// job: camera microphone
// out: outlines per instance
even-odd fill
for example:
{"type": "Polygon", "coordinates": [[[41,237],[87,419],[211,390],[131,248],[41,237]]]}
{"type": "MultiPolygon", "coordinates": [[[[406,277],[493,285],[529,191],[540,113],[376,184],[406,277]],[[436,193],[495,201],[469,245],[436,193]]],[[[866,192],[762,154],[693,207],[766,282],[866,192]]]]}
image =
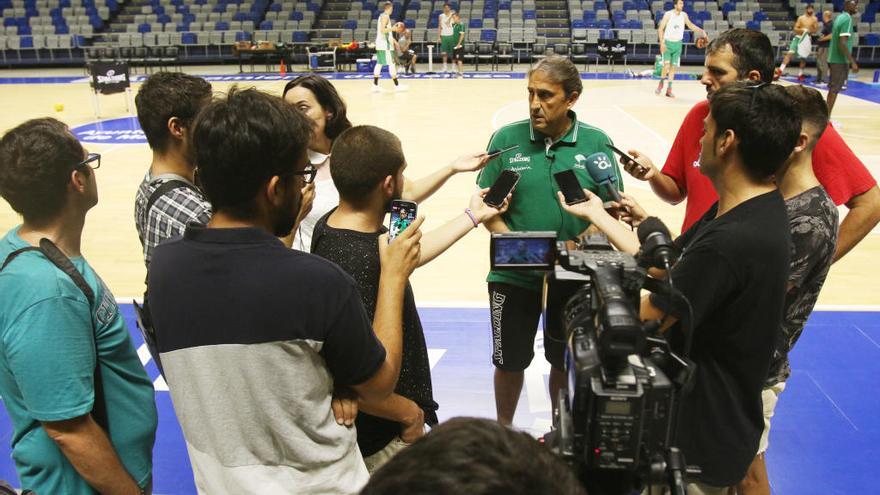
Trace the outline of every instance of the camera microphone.
{"type": "Polygon", "coordinates": [[[665,269],[672,265],[676,260],[678,256],[673,243],[668,229],[658,217],[647,217],[639,226],[637,230],[637,235],[641,245],[638,257],[640,265],[645,266],[665,269]]]}
{"type": "Polygon", "coordinates": [[[606,154],[601,152],[591,154],[587,157],[585,166],[588,173],[593,180],[602,188],[606,189],[615,202],[620,203],[621,197],[617,185],[618,178],[612,162],[606,154]]]}

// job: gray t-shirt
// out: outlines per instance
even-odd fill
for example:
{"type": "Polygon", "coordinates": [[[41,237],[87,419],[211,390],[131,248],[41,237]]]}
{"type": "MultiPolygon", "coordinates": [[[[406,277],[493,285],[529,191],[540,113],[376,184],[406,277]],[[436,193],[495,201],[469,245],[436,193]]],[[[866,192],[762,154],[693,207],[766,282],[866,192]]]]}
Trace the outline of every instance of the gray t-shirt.
{"type": "Polygon", "coordinates": [[[838,232],[838,212],[832,200],[821,186],[817,186],[785,201],[791,228],[791,256],[789,282],[789,289],[785,297],[784,316],[780,338],[772,358],[766,386],[772,386],[787,379],[791,373],[788,354],[797,342],[814,307],[829,270],[835,250],[838,232]]]}

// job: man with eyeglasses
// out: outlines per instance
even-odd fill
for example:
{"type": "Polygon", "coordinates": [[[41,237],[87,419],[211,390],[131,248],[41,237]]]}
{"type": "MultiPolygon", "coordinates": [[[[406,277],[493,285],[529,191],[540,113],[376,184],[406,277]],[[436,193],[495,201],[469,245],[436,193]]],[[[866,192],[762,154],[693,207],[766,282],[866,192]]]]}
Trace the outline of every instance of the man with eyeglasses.
{"type": "Polygon", "coordinates": [[[86,152],[64,124],[52,118],[30,120],[7,132],[0,142],[0,194],[23,219],[23,223],[10,230],[0,241],[0,394],[12,423],[11,448],[22,489],[42,494],[90,495],[94,493],[137,494],[150,493],[153,448],[157,421],[153,387],[131,342],[126,325],[113,296],[79,251],[86,213],[99,202],[95,171],[101,164],[100,154],[86,152]]]}
{"type": "MultiPolygon", "coordinates": [[[[675,288],[689,300],[689,307],[671,304],[665,296],[654,295],[643,297],[640,312],[643,320],[662,320],[664,330],[669,332],[675,351],[683,352],[686,340],[691,339],[689,358],[696,364],[691,391],[683,396],[675,444],[683,450],[687,462],[702,468],[697,481],[688,487],[688,495],[724,495],[744,477],[757,451],[764,424],[762,392],[780,331],[789,271],[790,226],[784,200],[773,179],[795,147],[801,131],[801,115],[795,100],[779,85],[735,83],[718,90],[709,103],[710,111],[704,120],[699,169],[719,192],[719,200],[688,230],[673,242],[681,256],[669,273],[675,288]],[[682,328],[681,319],[690,319],[692,329],[682,328]]],[[[588,192],[589,201],[568,207],[560,197],[562,207],[605,232],[616,247],[634,255],[640,246],[634,233],[607,213],[598,197],[588,192]]]]}
{"type": "Polygon", "coordinates": [[[419,258],[420,218],[390,244],[386,235],[377,240],[381,263],[380,293],[374,320],[370,323],[353,280],[338,267],[322,258],[287,248],[277,237],[291,230],[300,209],[303,185],[314,180],[315,170],[309,165],[306,152],[312,127],[309,117],[277,97],[251,89],[232,88],[226,97],[207,106],[194,123],[193,143],[202,183],[215,212],[207,226],[189,224],[182,238],[167,241],[156,249],[148,273],[148,292],[162,364],[179,422],[184,433],[199,492],[212,494],[269,493],[357,493],[369,478],[352,429],[337,422],[331,409],[333,387],[346,387],[367,400],[382,401],[392,393],[401,368],[403,299],[409,276],[419,258]]]}
{"type": "MultiPolygon", "coordinates": [[[[699,155],[703,121],[709,112],[709,101],[720,88],[739,81],[771,82],[774,74],[775,51],[768,37],[759,31],[744,29],[731,29],[721,34],[708,45],[704,73],[701,80],[707,91],[707,100],[697,103],[686,116],[679,129],[662,169],[656,167],[648,157],[635,150],[630,150],[637,163],[622,159],[625,170],[637,179],[647,181],[657,196],[671,205],[686,201],[685,216],[681,231],[685,231],[698,220],[718,198],[718,194],[708,179],[700,171],[699,155]]],[[[845,204],[849,211],[842,220],[834,260],[839,260],[858,244],[880,221],[880,190],[875,179],[844,141],[833,125],[829,123],[813,150],[813,167],[816,177],[837,205],[845,204]]]]}

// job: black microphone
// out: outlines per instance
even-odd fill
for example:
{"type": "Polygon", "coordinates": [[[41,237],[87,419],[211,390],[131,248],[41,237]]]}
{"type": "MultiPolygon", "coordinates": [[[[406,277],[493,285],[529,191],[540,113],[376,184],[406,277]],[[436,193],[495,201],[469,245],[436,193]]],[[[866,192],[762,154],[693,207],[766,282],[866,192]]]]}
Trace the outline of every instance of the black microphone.
{"type": "Polygon", "coordinates": [[[640,250],[638,254],[639,264],[643,266],[660,268],[664,269],[670,266],[677,260],[678,256],[674,246],[668,229],[658,217],[647,217],[639,226],[637,230],[637,235],[641,245],[640,250]]]}

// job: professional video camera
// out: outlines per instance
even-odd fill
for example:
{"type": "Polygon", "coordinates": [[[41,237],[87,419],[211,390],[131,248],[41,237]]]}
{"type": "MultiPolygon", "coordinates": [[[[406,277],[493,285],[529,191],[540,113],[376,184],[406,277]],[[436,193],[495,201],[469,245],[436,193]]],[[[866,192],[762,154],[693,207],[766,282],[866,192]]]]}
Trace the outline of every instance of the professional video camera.
{"type": "MultiPolygon", "coordinates": [[[[650,267],[668,269],[676,256],[666,227],[657,218],[648,218],[638,228],[642,248],[637,257],[613,250],[603,235],[588,236],[579,244],[556,242],[556,232],[503,233],[493,235],[491,247],[492,267],[497,270],[545,270],[544,302],[546,335],[558,335],[566,341],[566,369],[568,376],[568,390],[561,393],[552,431],[544,438],[547,445],[575,468],[591,495],[629,494],[643,486],[666,485],[676,494],[685,494],[684,476],[698,472],[698,468],[688,468],[675,444],[676,419],[680,393],[689,380],[693,366],[672,352],[669,342],[659,331],[659,322],[643,324],[639,316],[640,293],[643,288],[670,298],[670,306],[689,308],[686,299],[671,286],[671,282],[646,277],[650,267]]],[[[690,335],[690,322],[686,312],[681,320],[686,335],[690,335]]],[[[685,341],[682,346],[686,354],[690,343],[685,341]]]]}

